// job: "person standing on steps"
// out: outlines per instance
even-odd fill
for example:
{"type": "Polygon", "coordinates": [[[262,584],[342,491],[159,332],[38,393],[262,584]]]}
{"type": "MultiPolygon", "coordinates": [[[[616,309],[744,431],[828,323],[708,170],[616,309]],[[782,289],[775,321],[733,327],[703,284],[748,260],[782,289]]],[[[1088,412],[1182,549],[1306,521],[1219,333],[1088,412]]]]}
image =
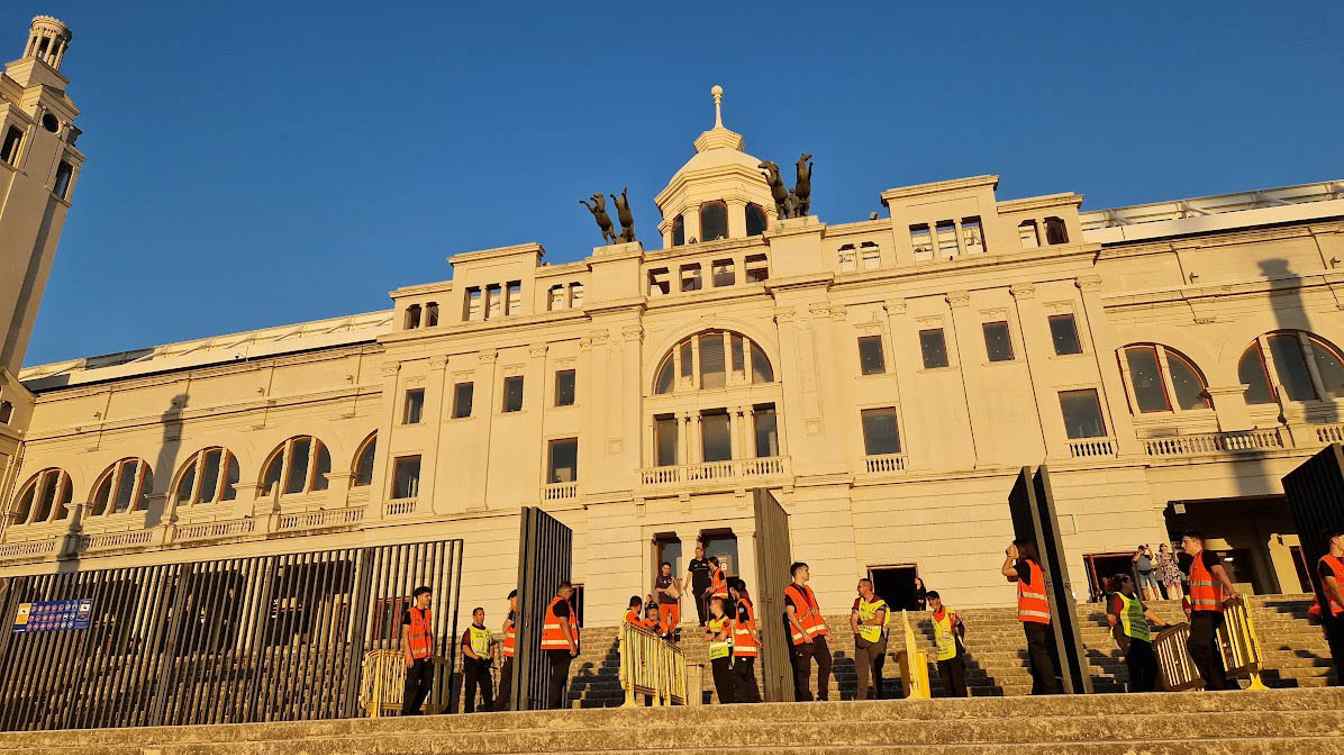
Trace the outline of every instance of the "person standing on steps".
{"type": "Polygon", "coordinates": [[[709,618],[704,631],[708,646],[708,652],[716,693],[720,704],[729,704],[736,701],[734,686],[735,680],[732,670],[732,652],[731,645],[734,634],[734,621],[727,616],[725,600],[719,597],[711,597],[710,602],[709,618]]]}
{"type": "Polygon", "coordinates": [[[464,632],[461,638],[461,648],[464,678],[463,699],[463,713],[475,713],[478,688],[482,701],[481,707],[484,712],[490,712],[493,695],[491,675],[492,663],[491,647],[494,643],[493,635],[485,625],[485,610],[477,606],[472,613],[472,623],[464,632]]]}
{"type": "Polygon", "coordinates": [[[1152,644],[1153,630],[1164,628],[1165,623],[1142,602],[1136,593],[1133,579],[1130,574],[1120,573],[1111,580],[1113,591],[1107,605],[1107,620],[1113,631],[1117,646],[1124,653],[1129,677],[1128,692],[1147,692],[1156,690],[1159,670],[1152,644]]]}
{"type": "Polygon", "coordinates": [[[928,591],[926,595],[927,604],[932,613],[932,620],[934,631],[936,663],[943,683],[944,696],[955,697],[968,697],[968,692],[965,679],[965,650],[963,642],[965,631],[965,625],[959,615],[943,605],[940,595],[937,591],[928,591]]]}
{"type": "Polygon", "coordinates": [[[1344,686],[1344,529],[1337,529],[1328,533],[1328,552],[1318,561],[1318,572],[1327,604],[1322,608],[1321,615],[1335,670],[1334,686],[1344,686]]]}
{"type": "Polygon", "coordinates": [[[573,591],[571,583],[567,580],[561,582],[555,595],[546,606],[540,644],[541,650],[546,653],[549,670],[547,705],[548,709],[560,709],[564,708],[570,663],[579,654],[580,640],[576,614],[570,602],[573,591]]]}
{"type": "Polygon", "coordinates": [[[850,617],[850,626],[854,633],[855,653],[854,658],[857,677],[856,700],[868,699],[870,679],[876,698],[881,698],[883,668],[887,646],[885,627],[888,608],[884,600],[874,594],[872,580],[864,578],[859,580],[857,587],[857,596],[853,604],[850,617]]]}
{"type": "Polygon", "coordinates": [[[1183,550],[1192,558],[1189,570],[1190,628],[1187,648],[1205,683],[1205,690],[1239,689],[1239,685],[1227,679],[1218,644],[1217,629],[1223,625],[1224,603],[1239,603],[1241,599],[1217,555],[1204,548],[1204,538],[1201,533],[1192,531],[1184,535],[1181,542],[1183,550]]]}
{"type": "Polygon", "coordinates": [[[726,572],[717,556],[712,556],[708,559],[711,569],[709,595],[710,599],[717,597],[727,601],[729,597],[726,572]]]}
{"type": "Polygon", "coordinates": [[[658,601],[661,630],[663,634],[671,638],[679,632],[681,585],[678,579],[672,576],[672,565],[665,561],[660,564],[660,573],[654,584],[654,590],[658,601]]]}
{"type": "Polygon", "coordinates": [[[826,637],[829,632],[813,590],[807,584],[810,579],[810,571],[807,563],[795,562],[790,567],[792,582],[786,587],[784,600],[787,624],[792,644],[791,658],[794,672],[795,700],[800,701],[813,701],[813,696],[810,687],[811,661],[815,657],[818,668],[818,682],[816,699],[823,701],[828,699],[832,660],[826,637]]]}
{"type": "Polygon", "coordinates": [[[927,590],[923,579],[918,576],[914,578],[910,606],[908,610],[917,611],[922,611],[927,610],[927,590]]]}
{"type": "Polygon", "coordinates": [[[731,598],[735,603],[735,611],[733,645],[733,672],[736,678],[735,684],[736,702],[745,703],[760,703],[761,699],[754,668],[756,659],[759,655],[760,639],[757,630],[756,615],[744,581],[739,578],[735,578],[729,581],[729,590],[731,598]]]}
{"type": "Polygon", "coordinates": [[[1033,681],[1032,695],[1058,694],[1059,688],[1056,668],[1051,651],[1052,638],[1050,608],[1046,592],[1045,575],[1039,564],[1039,558],[1034,542],[1015,541],[1006,548],[1006,559],[1000,571],[1009,582],[1016,582],[1018,598],[1018,619],[1023,625],[1033,681]]]}
{"type": "Polygon", "coordinates": [[[1144,600],[1151,602],[1159,598],[1157,579],[1155,575],[1155,561],[1150,548],[1146,543],[1139,546],[1132,555],[1131,560],[1138,575],[1140,591],[1144,600]]]}
{"type": "Polygon", "coordinates": [[[1156,572],[1159,582],[1165,591],[1166,600],[1181,600],[1183,596],[1182,583],[1183,576],[1178,563],[1168,544],[1164,542],[1160,544],[1156,564],[1156,572]]]}
{"type": "Polygon", "coordinates": [[[424,702],[431,691],[434,679],[433,657],[434,647],[431,607],[432,591],[428,586],[420,586],[413,591],[412,604],[404,613],[402,621],[401,642],[406,671],[401,715],[419,715],[424,702]]]}
{"type": "Polygon", "coordinates": [[[704,627],[707,620],[709,590],[711,582],[710,573],[711,568],[709,561],[705,559],[703,543],[697,539],[694,550],[695,556],[688,564],[686,579],[684,584],[689,584],[696,607],[699,622],[699,626],[704,627]]]}
{"type": "Polygon", "coordinates": [[[508,595],[509,610],[502,627],[503,637],[501,648],[501,653],[503,660],[496,699],[493,710],[498,711],[508,711],[511,707],[511,691],[512,685],[513,663],[516,647],[517,623],[517,590],[513,589],[508,595]]]}

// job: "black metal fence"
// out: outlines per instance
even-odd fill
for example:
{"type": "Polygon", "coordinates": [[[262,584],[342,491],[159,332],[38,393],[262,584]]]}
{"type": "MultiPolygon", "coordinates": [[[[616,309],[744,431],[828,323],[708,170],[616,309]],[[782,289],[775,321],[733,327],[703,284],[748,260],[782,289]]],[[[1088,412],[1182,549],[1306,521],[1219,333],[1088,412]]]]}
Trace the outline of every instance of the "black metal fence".
{"type": "Polygon", "coordinates": [[[515,659],[510,703],[513,710],[541,710],[547,707],[546,695],[550,669],[540,645],[546,607],[555,594],[561,582],[570,579],[572,556],[572,530],[539,508],[523,507],[521,512],[518,584],[519,595],[517,647],[515,659]]]}
{"type": "Polygon", "coordinates": [[[440,541],[9,578],[6,590],[0,591],[0,678],[0,730],[20,730],[275,721],[358,716],[360,671],[365,652],[399,646],[402,614],[416,585],[434,589],[434,631],[437,648],[453,648],[462,561],[461,540],[440,541]]]}
{"type": "Polygon", "coordinates": [[[1322,605],[1329,605],[1324,599],[1324,590],[1315,564],[1329,551],[1328,532],[1336,528],[1344,528],[1344,446],[1336,443],[1326,447],[1283,477],[1282,484],[1296,523],[1301,550],[1307,564],[1314,591],[1322,605]]]}

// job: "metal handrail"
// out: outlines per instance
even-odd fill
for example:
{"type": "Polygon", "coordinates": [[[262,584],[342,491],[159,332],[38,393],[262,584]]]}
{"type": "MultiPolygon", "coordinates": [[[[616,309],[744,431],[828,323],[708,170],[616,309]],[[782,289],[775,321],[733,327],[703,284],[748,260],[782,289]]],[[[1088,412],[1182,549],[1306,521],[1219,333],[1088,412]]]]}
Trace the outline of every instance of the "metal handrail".
{"type": "Polygon", "coordinates": [[[687,666],[682,649],[649,631],[626,623],[621,626],[619,647],[620,657],[619,675],[621,686],[625,693],[625,707],[636,707],[636,694],[648,695],[655,705],[688,704],[687,666]]]}

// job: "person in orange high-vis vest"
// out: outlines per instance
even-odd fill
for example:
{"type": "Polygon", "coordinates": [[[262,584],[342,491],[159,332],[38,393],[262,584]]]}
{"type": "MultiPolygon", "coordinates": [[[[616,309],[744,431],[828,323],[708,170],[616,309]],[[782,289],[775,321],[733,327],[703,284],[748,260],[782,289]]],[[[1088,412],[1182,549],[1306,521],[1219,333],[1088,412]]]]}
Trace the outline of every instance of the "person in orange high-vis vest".
{"type": "Polygon", "coordinates": [[[401,632],[401,642],[406,671],[401,715],[419,715],[424,701],[431,691],[433,680],[434,639],[430,606],[432,596],[430,588],[421,585],[413,591],[412,604],[403,614],[401,632]]]}
{"type": "Polygon", "coordinates": [[[541,639],[541,650],[547,655],[549,670],[547,705],[549,709],[559,709],[564,707],[569,668],[573,658],[579,654],[580,640],[576,612],[570,601],[573,594],[571,582],[563,581],[545,609],[541,639]]]}
{"type": "Polygon", "coordinates": [[[504,637],[501,649],[501,655],[503,659],[499,680],[499,688],[494,707],[495,711],[510,711],[513,668],[513,661],[516,651],[518,598],[516,589],[510,592],[507,597],[509,609],[502,627],[504,637]]]}
{"type": "Polygon", "coordinates": [[[756,615],[744,581],[739,578],[734,578],[728,581],[730,598],[735,603],[735,614],[733,644],[733,664],[732,669],[736,679],[737,703],[761,703],[761,699],[754,668],[756,659],[760,652],[760,641],[757,629],[756,615]]]}
{"type": "Polygon", "coordinates": [[[726,572],[721,564],[717,556],[712,556],[708,559],[711,569],[710,598],[718,597],[728,602],[729,596],[726,572]]]}
{"type": "Polygon", "coordinates": [[[810,687],[811,661],[816,657],[818,669],[818,682],[816,698],[823,701],[828,699],[832,660],[826,638],[829,632],[814,593],[807,583],[810,579],[810,570],[806,563],[796,562],[791,565],[792,582],[785,588],[785,609],[792,647],[791,657],[794,673],[795,699],[799,701],[811,701],[813,697],[810,687]]]}
{"type": "Polygon", "coordinates": [[[1334,686],[1344,685],[1344,529],[1335,529],[1326,533],[1328,540],[1328,552],[1318,561],[1318,576],[1325,607],[1321,612],[1321,619],[1324,625],[1336,672],[1334,686]]]}
{"type": "Polygon", "coordinates": [[[1017,586],[1018,619],[1023,625],[1033,681],[1032,694],[1057,694],[1060,690],[1054,658],[1050,610],[1044,573],[1039,564],[1039,556],[1034,543],[1015,540],[1006,550],[1006,558],[1000,573],[1017,586]]]}
{"type": "Polygon", "coordinates": [[[645,624],[643,616],[643,612],[644,600],[637,595],[633,595],[628,602],[628,609],[624,617],[624,623],[639,628],[645,628],[645,624]]]}
{"type": "Polygon", "coordinates": [[[1218,556],[1204,548],[1204,537],[1200,532],[1185,533],[1181,541],[1182,549],[1191,559],[1189,570],[1189,598],[1191,603],[1190,630],[1187,646],[1190,657],[1199,670],[1207,690],[1239,689],[1239,685],[1227,679],[1217,638],[1217,629],[1223,625],[1224,603],[1239,602],[1240,598],[1218,556]]]}

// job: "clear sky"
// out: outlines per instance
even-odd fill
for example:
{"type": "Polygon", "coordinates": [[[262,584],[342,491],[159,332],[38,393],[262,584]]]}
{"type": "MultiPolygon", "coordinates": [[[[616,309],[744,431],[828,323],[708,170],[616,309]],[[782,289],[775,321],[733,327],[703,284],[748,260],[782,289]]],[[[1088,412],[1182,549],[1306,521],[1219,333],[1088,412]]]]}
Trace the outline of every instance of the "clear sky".
{"type": "Polygon", "coordinates": [[[787,165],[804,150],[815,154],[813,209],[827,223],[866,219],[884,188],[983,173],[999,174],[1001,199],[1076,190],[1087,209],[1344,177],[1344,9],[1332,2],[1030,3],[876,3],[847,7],[839,3],[527,3],[271,2],[113,2],[94,0],[10,0],[0,4],[0,60],[18,57],[31,15],[54,14],[70,24],[75,37],[65,66],[84,132],[78,145],[88,154],[29,352],[29,364],[389,307],[389,289],[451,277],[445,257],[461,251],[539,240],[553,263],[581,259],[601,238],[578,198],[629,186],[640,235],[650,249],[660,247],[652,198],[692,152],[690,141],[712,123],[711,84],[725,86],[725,125],[745,135],[747,152],[787,165]]]}

